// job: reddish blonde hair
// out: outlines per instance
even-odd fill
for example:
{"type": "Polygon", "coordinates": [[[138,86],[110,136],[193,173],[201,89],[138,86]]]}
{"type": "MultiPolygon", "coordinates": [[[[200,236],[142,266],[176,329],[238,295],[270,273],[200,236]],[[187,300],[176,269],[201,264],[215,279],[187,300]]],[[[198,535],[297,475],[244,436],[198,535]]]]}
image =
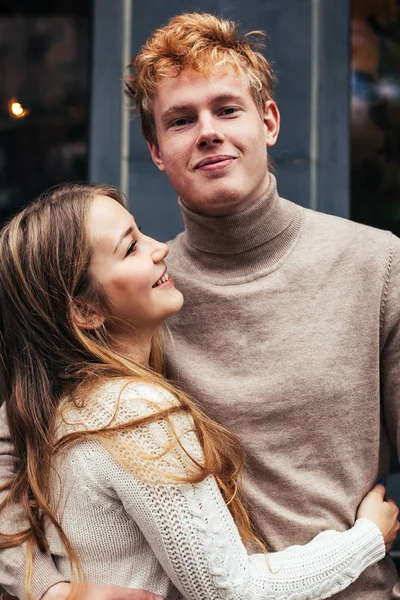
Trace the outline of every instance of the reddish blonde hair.
{"type": "Polygon", "coordinates": [[[147,141],[157,144],[157,138],[152,106],[152,102],[157,90],[158,85],[163,77],[176,77],[185,69],[192,69],[208,75],[218,70],[232,70],[247,81],[250,92],[259,111],[263,111],[266,101],[273,98],[274,75],[271,65],[259,51],[267,37],[262,31],[254,31],[241,35],[236,23],[207,13],[188,13],[173,17],[167,25],[155,31],[149,38],[130,66],[130,75],[126,79],[127,92],[134,98],[141,118],[143,135],[147,141]]]}

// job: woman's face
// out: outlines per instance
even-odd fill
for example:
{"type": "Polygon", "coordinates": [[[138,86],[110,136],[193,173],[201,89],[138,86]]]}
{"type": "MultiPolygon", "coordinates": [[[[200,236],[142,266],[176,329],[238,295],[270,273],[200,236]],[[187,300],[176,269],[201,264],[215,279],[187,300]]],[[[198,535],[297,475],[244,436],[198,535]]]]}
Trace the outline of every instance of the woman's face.
{"type": "Polygon", "coordinates": [[[109,308],[105,323],[109,325],[114,332],[126,336],[134,329],[135,334],[140,333],[151,335],[162,322],[180,309],[183,303],[183,295],[175,288],[172,278],[168,278],[167,269],[164,260],[168,253],[167,245],[141,234],[132,216],[125,208],[116,201],[106,196],[96,196],[91,205],[89,213],[88,226],[93,248],[89,272],[98,281],[106,297],[109,308]]]}

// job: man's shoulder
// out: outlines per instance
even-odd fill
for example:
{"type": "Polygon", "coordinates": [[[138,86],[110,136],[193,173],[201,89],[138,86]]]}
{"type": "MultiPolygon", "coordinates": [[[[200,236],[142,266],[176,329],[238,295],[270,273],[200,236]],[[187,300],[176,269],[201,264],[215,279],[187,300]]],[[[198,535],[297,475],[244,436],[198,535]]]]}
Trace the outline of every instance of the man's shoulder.
{"type": "Polygon", "coordinates": [[[391,235],[390,231],[381,229],[353,221],[350,219],[314,210],[308,208],[304,208],[306,222],[309,222],[312,226],[334,235],[341,231],[345,235],[351,236],[358,238],[384,239],[391,235]]]}
{"type": "Polygon", "coordinates": [[[371,257],[386,259],[391,252],[400,255],[400,239],[391,232],[352,221],[352,220],[304,208],[305,213],[303,234],[305,239],[312,239],[315,244],[320,244],[326,251],[330,248],[337,253],[345,253],[349,252],[357,259],[371,257]]]}
{"type": "MultiPolygon", "coordinates": [[[[339,255],[354,259],[354,263],[359,265],[363,263],[367,265],[374,261],[380,269],[392,258],[400,262],[400,239],[390,231],[381,229],[358,223],[349,219],[317,211],[307,208],[300,208],[303,212],[303,224],[301,233],[298,240],[297,249],[302,253],[319,255],[320,260],[324,257],[336,260],[339,255]]],[[[168,263],[172,269],[177,269],[186,255],[185,238],[185,233],[181,232],[173,239],[167,242],[169,249],[168,263]]],[[[298,259],[298,253],[294,252],[295,258],[298,259]]]]}

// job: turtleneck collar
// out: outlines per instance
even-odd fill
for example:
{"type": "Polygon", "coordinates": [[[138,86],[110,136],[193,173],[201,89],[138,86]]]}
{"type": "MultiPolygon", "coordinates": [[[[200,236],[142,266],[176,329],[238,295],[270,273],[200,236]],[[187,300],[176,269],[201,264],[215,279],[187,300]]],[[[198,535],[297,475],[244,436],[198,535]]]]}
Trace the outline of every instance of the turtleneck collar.
{"type": "Polygon", "coordinates": [[[217,217],[201,215],[188,208],[180,201],[185,228],[180,241],[185,249],[185,259],[202,272],[202,276],[209,280],[217,280],[226,284],[234,280],[256,278],[275,268],[276,264],[281,261],[294,245],[299,233],[302,219],[300,207],[278,196],[275,176],[270,173],[270,183],[264,195],[242,212],[232,215],[217,217]]]}
{"type": "Polygon", "coordinates": [[[185,241],[191,247],[200,251],[218,254],[234,254],[255,248],[273,239],[285,230],[293,220],[296,210],[296,205],[280,200],[277,190],[276,179],[274,175],[270,173],[270,182],[267,190],[260,199],[243,211],[232,215],[218,217],[201,215],[188,208],[179,200],[185,225],[185,241]]]}

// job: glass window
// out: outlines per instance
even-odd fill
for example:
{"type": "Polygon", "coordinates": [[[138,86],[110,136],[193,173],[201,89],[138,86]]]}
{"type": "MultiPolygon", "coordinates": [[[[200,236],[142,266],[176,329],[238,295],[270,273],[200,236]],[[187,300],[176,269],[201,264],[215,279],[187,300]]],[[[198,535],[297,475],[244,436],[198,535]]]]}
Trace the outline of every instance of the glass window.
{"type": "Polygon", "coordinates": [[[399,0],[353,0],[352,11],[352,98],[351,133],[351,216],[354,220],[384,229],[390,229],[400,236],[400,4],[399,0]]]}
{"type": "MultiPolygon", "coordinates": [[[[352,94],[351,117],[351,219],[373,226],[392,231],[400,236],[400,0],[352,0],[352,94]]],[[[393,450],[388,492],[400,504],[400,469],[398,461],[393,450]]],[[[393,548],[392,554],[400,573],[400,539],[393,548]]]]}
{"type": "Polygon", "coordinates": [[[89,61],[90,41],[91,2],[87,0],[46,2],[45,0],[33,2],[2,2],[0,12],[0,223],[48,187],[69,179],[87,179],[88,155],[89,61]]]}

